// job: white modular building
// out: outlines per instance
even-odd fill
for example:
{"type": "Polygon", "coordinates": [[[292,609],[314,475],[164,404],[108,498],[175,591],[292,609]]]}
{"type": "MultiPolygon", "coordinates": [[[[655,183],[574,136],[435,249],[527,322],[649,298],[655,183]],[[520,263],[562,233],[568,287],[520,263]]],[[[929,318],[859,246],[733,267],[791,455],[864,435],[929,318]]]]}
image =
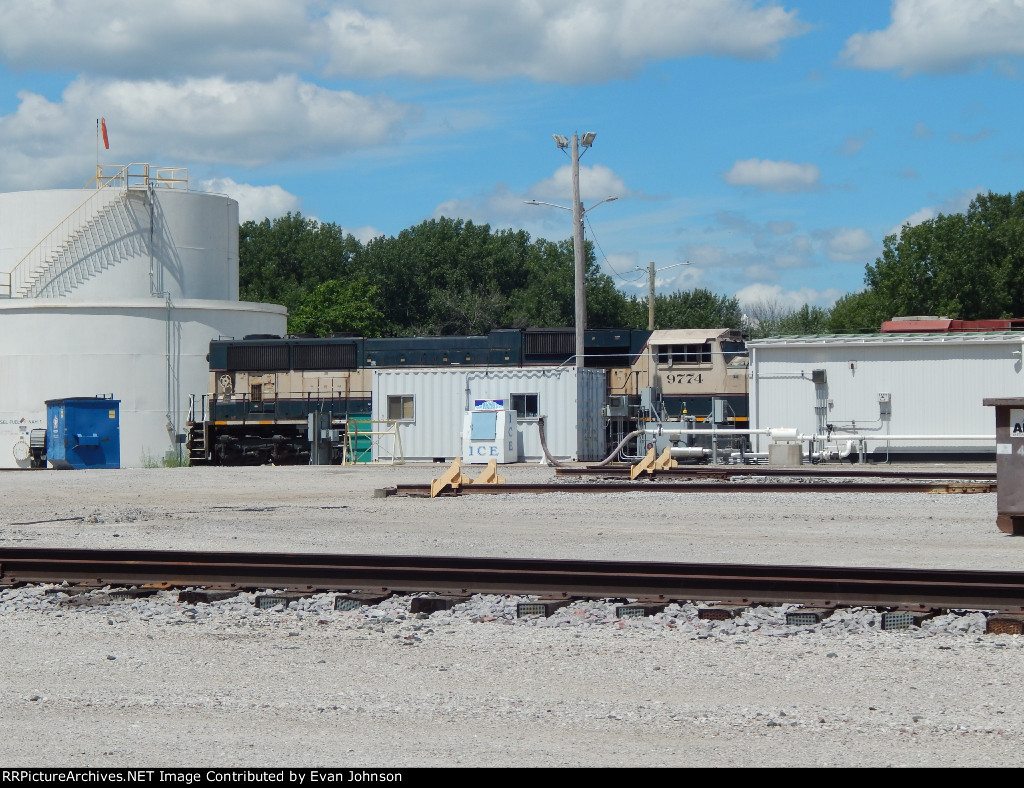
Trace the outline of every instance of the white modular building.
{"type": "MultiPolygon", "coordinates": [[[[374,371],[372,396],[374,427],[383,431],[389,421],[397,423],[401,457],[408,461],[449,461],[462,455],[466,414],[480,401],[516,412],[517,452],[519,461],[540,461],[543,457],[539,427],[540,417],[544,417],[547,448],[553,459],[590,462],[605,459],[606,444],[602,411],[606,388],[605,370],[569,367],[499,368],[447,368],[374,371]]],[[[374,441],[373,461],[390,461],[400,452],[393,437],[379,434],[374,441]]]]}
{"type": "Polygon", "coordinates": [[[46,400],[104,395],[120,401],[121,462],[127,468],[162,461],[169,452],[176,452],[187,422],[190,396],[208,390],[207,356],[210,339],[264,333],[285,334],[287,315],[283,306],[238,302],[238,203],[226,196],[189,191],[186,170],[130,165],[97,180],[97,188],[0,193],[0,467],[26,467],[29,431],[44,426],[46,400]]]}
{"type": "MultiPolygon", "coordinates": [[[[794,428],[802,435],[856,433],[866,437],[865,450],[877,456],[926,458],[937,454],[995,456],[995,426],[993,409],[983,405],[983,398],[1024,396],[1022,361],[1024,334],[1017,332],[983,333],[887,334],[769,338],[749,341],[750,425],[753,429],[794,428]]],[[[752,436],[756,451],[766,451],[768,440],[765,436],[752,436]]]]}

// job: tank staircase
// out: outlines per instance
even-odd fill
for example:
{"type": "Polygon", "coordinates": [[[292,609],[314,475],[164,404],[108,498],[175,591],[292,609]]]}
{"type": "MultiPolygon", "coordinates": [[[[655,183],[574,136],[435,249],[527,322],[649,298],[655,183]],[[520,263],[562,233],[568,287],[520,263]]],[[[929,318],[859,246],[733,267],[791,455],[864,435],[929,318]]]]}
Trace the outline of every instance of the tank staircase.
{"type": "Polygon", "coordinates": [[[117,165],[109,175],[104,172],[105,165],[98,166],[95,190],[31,248],[8,273],[0,275],[0,298],[57,298],[66,296],[83,283],[124,260],[147,254],[149,229],[139,222],[136,206],[151,199],[150,190],[155,187],[187,188],[187,172],[178,168],[151,168],[148,164],[117,165]]]}
{"type": "Polygon", "coordinates": [[[22,259],[29,261],[26,276],[17,286],[14,296],[25,298],[59,298],[67,295],[83,283],[122,261],[146,253],[145,235],[130,206],[133,195],[124,190],[119,190],[115,199],[109,200],[109,193],[98,195],[108,200],[94,207],[87,218],[81,217],[78,223],[65,220],[36,246],[35,261],[28,257],[22,259]]]}

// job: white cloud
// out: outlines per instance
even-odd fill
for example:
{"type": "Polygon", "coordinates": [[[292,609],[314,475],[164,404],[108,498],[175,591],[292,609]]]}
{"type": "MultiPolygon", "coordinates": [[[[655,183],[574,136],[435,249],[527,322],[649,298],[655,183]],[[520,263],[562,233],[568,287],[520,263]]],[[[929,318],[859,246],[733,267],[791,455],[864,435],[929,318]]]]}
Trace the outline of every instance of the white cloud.
{"type": "Polygon", "coordinates": [[[239,202],[239,217],[242,222],[250,220],[261,221],[265,218],[275,219],[290,213],[298,212],[301,204],[301,199],[277,185],[263,186],[236,183],[232,178],[220,178],[202,181],[199,186],[202,191],[224,194],[239,202]]]}
{"type": "Polygon", "coordinates": [[[938,211],[933,207],[925,206],[904,219],[898,226],[890,229],[887,235],[895,235],[899,236],[902,230],[903,226],[908,225],[912,227],[920,224],[926,221],[936,218],[938,211]]]}
{"type": "Polygon", "coordinates": [[[788,193],[813,190],[817,188],[820,178],[820,171],[817,166],[809,163],[801,164],[785,161],[777,161],[757,159],[737,160],[730,170],[723,175],[725,181],[733,185],[750,186],[762,191],[770,191],[782,193],[788,193]]]}
{"type": "Polygon", "coordinates": [[[364,244],[385,234],[373,226],[363,226],[356,228],[345,228],[345,232],[356,238],[360,243],[364,244]]]}
{"type": "Polygon", "coordinates": [[[105,116],[112,148],[103,154],[107,161],[148,161],[161,164],[188,165],[215,163],[222,165],[258,166],[281,160],[327,156],[376,145],[398,136],[412,109],[385,98],[370,98],[347,91],[332,91],[286,75],[269,82],[232,82],[220,77],[179,81],[102,81],[80,78],[68,85],[58,102],[26,91],[18,95],[20,103],[15,113],[0,118],[0,175],[13,185],[23,185],[30,178],[36,186],[62,183],[70,171],[82,172],[94,155],[95,116],[105,116]]]}
{"type": "Polygon", "coordinates": [[[858,68],[879,70],[898,69],[904,74],[958,72],[982,65],[994,58],[1024,56],[1024,2],[1019,0],[892,0],[890,27],[883,30],[857,34],[848,38],[842,56],[851,65],[858,68]]]}
{"type": "Polygon", "coordinates": [[[177,0],[143,4],[133,0],[34,0],[0,3],[0,62],[16,69],[58,69],[126,77],[179,77],[214,73],[235,78],[268,79],[285,71],[310,71],[322,65],[329,74],[365,78],[399,75],[419,78],[460,77],[482,80],[524,76],[541,82],[599,82],[630,75],[654,60],[704,55],[759,59],[773,56],[784,41],[810,29],[796,14],[772,2],[749,0],[509,0],[499,4],[450,0],[389,0],[388,4],[363,0],[177,0]]]}
{"type": "Polygon", "coordinates": [[[915,226],[924,222],[938,217],[940,213],[946,215],[960,213],[966,213],[971,203],[978,194],[987,191],[982,185],[957,191],[950,196],[938,207],[926,206],[919,209],[906,218],[899,224],[888,231],[887,235],[895,235],[899,236],[904,225],[915,226]]]}
{"type": "Polygon", "coordinates": [[[877,244],[870,234],[862,228],[849,228],[843,227],[828,231],[827,235],[826,252],[829,258],[836,261],[863,261],[865,256],[873,256],[877,244]]]}
{"type": "Polygon", "coordinates": [[[750,304],[765,303],[776,303],[786,308],[798,309],[805,304],[826,307],[830,306],[846,292],[832,287],[821,291],[809,288],[801,288],[794,290],[785,290],[782,286],[775,284],[754,283],[735,292],[734,296],[744,309],[750,304]]]}
{"type": "MultiPolygon", "coordinates": [[[[629,196],[629,191],[621,177],[608,167],[601,165],[590,167],[580,165],[580,198],[586,208],[588,203],[595,203],[610,196],[621,198],[629,196]]],[[[551,177],[540,181],[529,188],[531,199],[538,199],[571,205],[572,186],[570,165],[563,165],[551,177]]]]}
{"type": "Polygon", "coordinates": [[[306,3],[283,0],[167,0],[141,3],[136,0],[36,0],[0,3],[0,62],[16,69],[60,69],[131,77],[174,76],[214,73],[253,78],[269,78],[283,71],[307,66],[321,32],[310,19],[306,3]]]}
{"type": "Polygon", "coordinates": [[[542,82],[590,83],[628,76],[650,61],[698,55],[715,55],[753,59],[774,56],[782,42],[809,29],[793,11],[751,0],[689,0],[685,3],[660,0],[507,0],[501,3],[483,3],[460,0],[391,0],[386,4],[366,1],[339,3],[325,15],[331,41],[329,73],[363,77],[403,75],[421,78],[453,76],[481,80],[523,76],[542,82]]]}
{"type": "MultiPolygon", "coordinates": [[[[470,198],[453,198],[440,203],[431,214],[436,218],[442,216],[470,219],[477,222],[501,225],[512,224],[522,225],[531,223],[560,229],[567,235],[571,235],[572,222],[568,211],[572,204],[571,169],[566,164],[550,176],[535,183],[522,192],[513,191],[504,183],[499,183],[489,191],[470,198]],[[528,199],[563,206],[568,210],[558,211],[546,206],[526,205],[528,199]]],[[[631,194],[622,178],[610,169],[602,165],[580,168],[580,184],[581,200],[586,210],[611,195],[621,199],[631,194]]]]}

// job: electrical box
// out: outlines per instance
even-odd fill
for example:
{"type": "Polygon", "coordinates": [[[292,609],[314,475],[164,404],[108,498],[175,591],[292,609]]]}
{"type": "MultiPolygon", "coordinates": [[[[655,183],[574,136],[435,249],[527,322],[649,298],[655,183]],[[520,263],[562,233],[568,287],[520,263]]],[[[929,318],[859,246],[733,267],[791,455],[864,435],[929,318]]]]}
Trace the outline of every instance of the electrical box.
{"type": "Polygon", "coordinates": [[[609,418],[624,418],[629,416],[629,398],[625,395],[611,395],[608,398],[605,408],[605,416],[609,418]]]}
{"type": "Polygon", "coordinates": [[[878,396],[879,412],[881,420],[887,420],[891,419],[892,410],[891,407],[891,393],[879,393],[878,396]]]}

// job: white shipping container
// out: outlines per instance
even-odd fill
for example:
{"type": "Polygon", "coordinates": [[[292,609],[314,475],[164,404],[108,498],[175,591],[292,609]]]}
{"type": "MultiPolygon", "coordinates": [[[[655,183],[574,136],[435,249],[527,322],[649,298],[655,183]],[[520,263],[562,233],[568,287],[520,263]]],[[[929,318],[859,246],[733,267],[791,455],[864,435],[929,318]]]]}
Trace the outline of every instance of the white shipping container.
{"type": "MultiPolygon", "coordinates": [[[[1021,355],[1023,336],[1017,332],[966,334],[890,334],[779,338],[750,341],[750,422],[753,429],[793,427],[803,434],[820,433],[829,424],[837,431],[854,431],[869,437],[868,450],[910,454],[994,452],[994,410],[981,404],[984,398],[1021,396],[1024,392],[1021,355]],[[984,440],[912,440],[886,441],[886,436],[990,436],[984,440]]],[[[755,450],[766,451],[769,439],[754,435],[755,450]]]]}
{"type": "MultiPolygon", "coordinates": [[[[548,450],[555,459],[593,461],[605,458],[605,442],[602,409],[605,392],[605,371],[583,368],[578,376],[575,367],[490,368],[456,367],[434,369],[375,370],[373,380],[373,416],[378,430],[386,429],[384,422],[397,417],[403,458],[408,461],[450,460],[461,456],[464,413],[471,408],[475,399],[503,400],[507,408],[515,410],[517,404],[525,408],[517,420],[520,459],[524,461],[539,461],[543,455],[539,439],[538,416],[544,416],[548,450]]],[[[373,461],[390,461],[392,457],[392,440],[380,435],[373,448],[373,461]]]]}

